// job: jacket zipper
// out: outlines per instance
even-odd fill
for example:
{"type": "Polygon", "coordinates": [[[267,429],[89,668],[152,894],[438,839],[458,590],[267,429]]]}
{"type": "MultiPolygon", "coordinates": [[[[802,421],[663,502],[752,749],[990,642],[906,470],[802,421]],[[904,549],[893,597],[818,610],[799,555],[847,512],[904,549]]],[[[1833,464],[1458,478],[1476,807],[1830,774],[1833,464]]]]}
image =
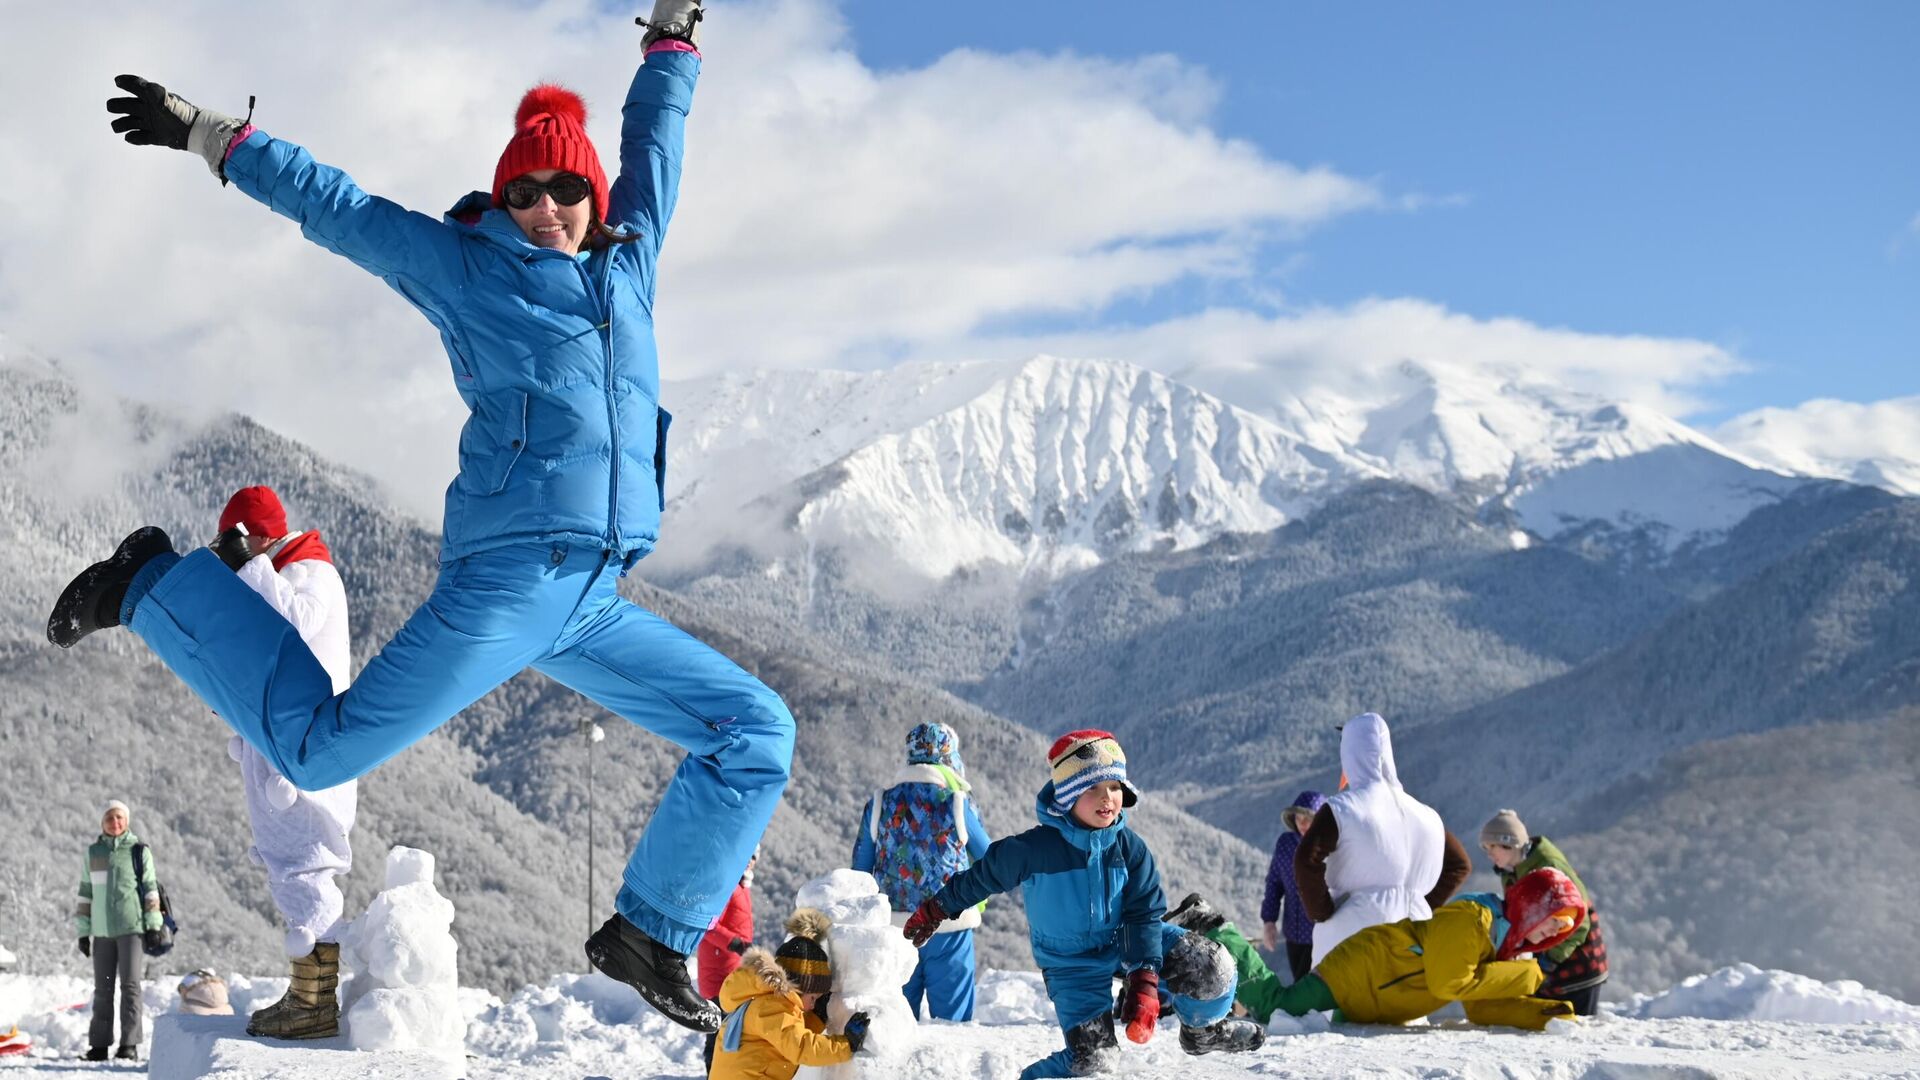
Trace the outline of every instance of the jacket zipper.
{"type": "Polygon", "coordinates": [[[609,486],[609,508],[606,541],[609,551],[619,551],[618,514],[618,483],[621,464],[620,434],[613,387],[612,306],[609,279],[612,256],[607,254],[601,289],[596,291],[591,278],[584,264],[576,264],[591,297],[605,313],[606,319],[597,329],[604,331],[605,376],[603,383],[612,445],[609,486]]]}

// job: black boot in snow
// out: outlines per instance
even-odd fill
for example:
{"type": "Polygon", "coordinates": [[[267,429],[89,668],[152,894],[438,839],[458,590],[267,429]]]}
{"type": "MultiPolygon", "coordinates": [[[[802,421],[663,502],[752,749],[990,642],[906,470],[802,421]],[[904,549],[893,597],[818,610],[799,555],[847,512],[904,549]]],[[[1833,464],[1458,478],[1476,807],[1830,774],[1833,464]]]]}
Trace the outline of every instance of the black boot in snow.
{"type": "Polygon", "coordinates": [[[613,979],[632,985],[649,1004],[675,1023],[698,1032],[718,1032],[723,1017],[716,1005],[699,995],[688,974],[685,955],[668,949],[616,913],[586,941],[585,952],[592,966],[613,979]]]}
{"type": "Polygon", "coordinates": [[[157,527],[147,526],[137,530],[123,540],[111,557],[87,568],[68,585],[57,600],[49,617],[47,629],[48,640],[61,648],[70,648],[82,638],[95,631],[120,625],[119,611],[132,578],[153,556],[172,551],[171,543],[165,532],[157,527]]]}
{"type": "Polygon", "coordinates": [[[1264,1028],[1251,1020],[1239,1019],[1227,1019],[1200,1029],[1182,1023],[1179,1034],[1179,1043],[1183,1051],[1195,1056],[1213,1052],[1247,1052],[1259,1049],[1264,1044],[1266,1033],[1264,1028]]]}
{"type": "Polygon", "coordinates": [[[1206,934],[1226,923],[1226,918],[1198,893],[1190,893],[1171,911],[1166,914],[1164,921],[1196,933],[1206,934]]]}

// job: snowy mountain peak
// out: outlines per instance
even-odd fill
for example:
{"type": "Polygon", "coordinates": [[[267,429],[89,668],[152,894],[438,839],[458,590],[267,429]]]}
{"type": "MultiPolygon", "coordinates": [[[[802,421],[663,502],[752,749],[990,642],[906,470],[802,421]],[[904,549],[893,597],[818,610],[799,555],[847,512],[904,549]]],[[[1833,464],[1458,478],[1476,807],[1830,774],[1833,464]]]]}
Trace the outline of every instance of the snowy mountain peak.
{"type": "Polygon", "coordinates": [[[777,530],[797,530],[804,541],[872,547],[936,579],[968,565],[991,564],[1050,574],[1088,564],[1117,552],[1194,546],[1226,532],[1273,529],[1357,481],[1387,477],[1491,505],[1529,532],[1548,537],[1600,527],[1646,536],[1658,550],[1725,527],[1803,482],[1773,471],[1655,410],[1533,380],[1405,360],[1362,395],[1268,387],[1265,415],[1211,395],[1204,368],[1186,382],[1124,362],[1040,356],[1019,361],[904,365],[884,372],[755,372],[673,385],[669,400],[679,413],[669,492],[677,523],[738,522],[739,507],[778,507],[777,530]]]}
{"type": "Polygon", "coordinates": [[[676,503],[711,507],[717,494],[738,505],[796,485],[801,494],[792,518],[809,540],[877,548],[933,578],[982,563],[1058,571],[1119,551],[1191,546],[1227,531],[1259,531],[1279,526],[1304,507],[1303,495],[1377,472],[1357,459],[1309,445],[1268,421],[1159,374],[1124,363],[1039,356],[1015,363],[911,365],[872,375],[768,373],[727,377],[673,388],[683,413],[695,416],[691,441],[711,458],[669,494],[676,503]],[[738,467],[741,455],[758,458],[751,468],[738,467]]]}

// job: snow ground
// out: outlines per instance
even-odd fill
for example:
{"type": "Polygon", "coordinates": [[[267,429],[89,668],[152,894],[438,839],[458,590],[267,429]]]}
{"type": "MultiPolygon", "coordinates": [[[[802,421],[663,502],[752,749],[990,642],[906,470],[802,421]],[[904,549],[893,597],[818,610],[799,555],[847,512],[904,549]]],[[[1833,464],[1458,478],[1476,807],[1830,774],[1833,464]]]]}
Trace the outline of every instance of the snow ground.
{"type": "MultiPolygon", "coordinates": [[[[1403,1029],[1275,1020],[1268,1045],[1256,1054],[1190,1058],[1179,1051],[1174,1023],[1166,1021],[1149,1047],[1126,1045],[1119,1077],[1146,1078],[1333,1077],[1601,1080],[1721,1077],[1890,1077],[1920,1080],[1920,1009],[1847,982],[1827,983],[1743,965],[1692,979],[1662,994],[1640,998],[1591,1021],[1538,1034],[1473,1028],[1456,1019],[1403,1029]]],[[[468,1022],[466,1076],[470,1080],[556,1077],[616,1080],[700,1076],[700,1040],[644,1007],[630,990],[601,977],[566,975],[501,1000],[481,991],[461,991],[468,1022]]],[[[866,1074],[896,1080],[1012,1078],[1029,1061],[1057,1048],[1060,1038],[1035,972],[985,972],[976,1024],[924,1023],[920,1045],[897,1059],[875,1063],[866,1074]]],[[[0,1076],[75,1077],[145,1069],[75,1061],[85,1046],[88,986],[78,977],[0,975],[0,1027],[18,1021],[37,1041],[33,1055],[0,1059],[0,1076]]],[[[382,1055],[251,1044],[220,1059],[226,1080],[273,1077],[354,1080],[400,1075],[382,1055]]],[[[284,979],[229,979],[237,1013],[277,998],[284,979]]],[[[145,997],[151,1022],[172,1004],[175,978],[149,981],[145,997]]]]}

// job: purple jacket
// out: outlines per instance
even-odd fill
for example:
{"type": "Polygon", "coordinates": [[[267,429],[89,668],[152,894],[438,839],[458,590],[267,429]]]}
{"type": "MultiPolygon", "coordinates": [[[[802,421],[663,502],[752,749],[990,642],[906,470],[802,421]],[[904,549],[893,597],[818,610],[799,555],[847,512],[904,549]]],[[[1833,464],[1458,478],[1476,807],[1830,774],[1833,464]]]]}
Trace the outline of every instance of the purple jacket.
{"type": "MultiPolygon", "coordinates": [[[[1293,864],[1300,837],[1293,829],[1283,826],[1267,873],[1265,893],[1261,907],[1262,923],[1275,922],[1280,913],[1280,902],[1283,891],[1286,899],[1283,935],[1287,942],[1298,944],[1311,944],[1313,934],[1313,924],[1300,898],[1294,879],[1293,864]]],[[[1300,793],[1290,807],[1303,809],[1311,816],[1326,802],[1325,796],[1316,791],[1307,790],[1300,793]]]]}

